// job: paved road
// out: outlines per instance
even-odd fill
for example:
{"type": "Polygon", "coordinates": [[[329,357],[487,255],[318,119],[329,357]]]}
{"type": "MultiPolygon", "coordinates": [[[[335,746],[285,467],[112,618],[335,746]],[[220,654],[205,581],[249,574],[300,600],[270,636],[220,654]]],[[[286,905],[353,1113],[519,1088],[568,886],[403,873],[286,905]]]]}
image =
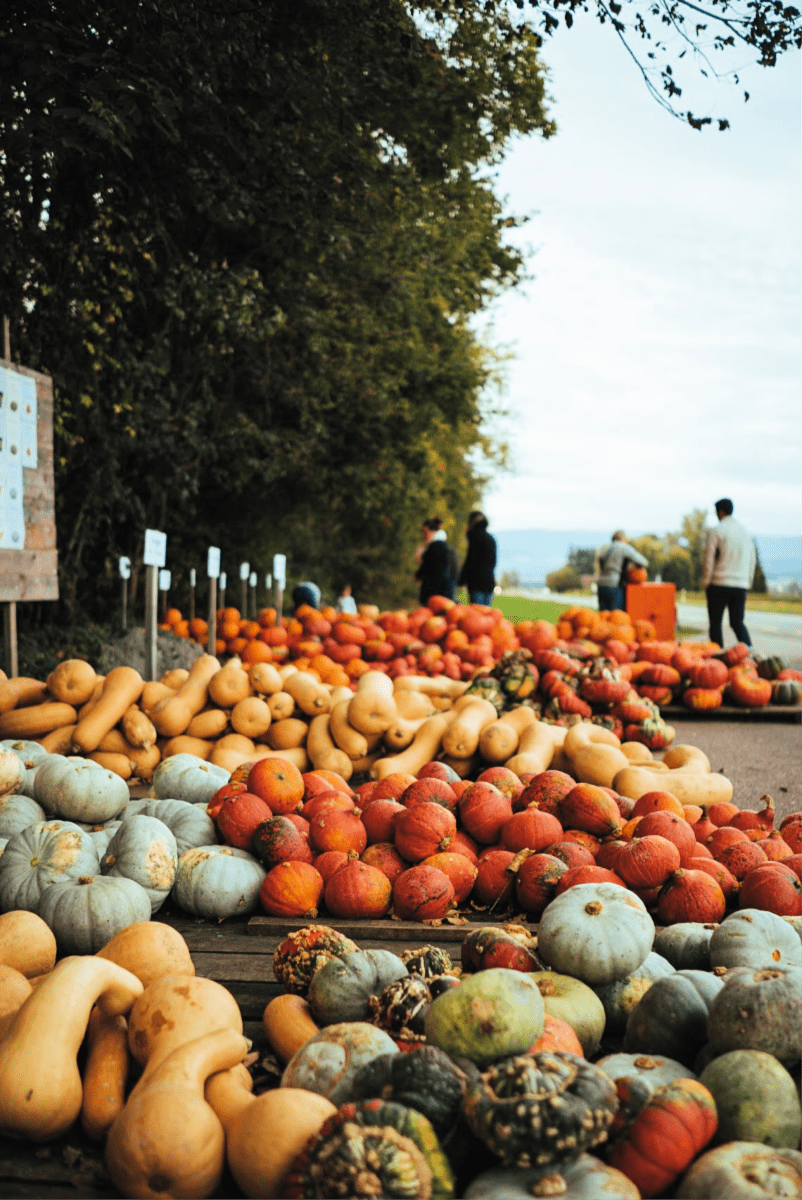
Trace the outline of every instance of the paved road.
{"type": "MultiPolygon", "coordinates": [[[[802,616],[796,614],[753,611],[746,613],[746,623],[751,637],[754,650],[762,656],[777,655],[783,658],[789,667],[802,670],[802,616]]],[[[678,625],[692,629],[703,635],[707,633],[707,614],[704,606],[678,603],[677,607],[678,625]]],[[[558,599],[567,605],[596,603],[587,596],[548,595],[540,590],[520,593],[536,598],[558,599]]],[[[725,645],[733,644],[735,640],[734,633],[724,624],[725,645]]]]}

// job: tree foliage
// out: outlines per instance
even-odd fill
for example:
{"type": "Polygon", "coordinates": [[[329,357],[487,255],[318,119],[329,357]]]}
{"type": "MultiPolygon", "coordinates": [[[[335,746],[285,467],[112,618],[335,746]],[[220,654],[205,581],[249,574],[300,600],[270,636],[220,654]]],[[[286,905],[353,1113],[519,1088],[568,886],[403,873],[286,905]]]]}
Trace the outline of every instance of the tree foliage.
{"type": "Polygon", "coordinates": [[[203,560],[207,544],[220,545],[232,561],[270,562],[274,551],[288,552],[292,571],[330,583],[335,575],[378,600],[413,592],[411,551],[421,520],[436,509],[453,529],[479,499],[483,480],[476,462],[503,452],[487,440],[482,425],[495,358],[470,330],[469,319],[522,276],[522,257],[504,242],[508,225],[487,172],[513,133],[551,134],[535,35],[474,0],[441,0],[415,5],[348,0],[276,0],[267,5],[203,7],[191,0],[77,0],[67,8],[41,0],[18,0],[0,42],[0,154],[3,160],[1,285],[17,359],[54,375],[56,394],[57,514],[62,595],[73,611],[112,576],[118,553],[138,559],[145,527],[164,529],[175,574],[203,560]]]}

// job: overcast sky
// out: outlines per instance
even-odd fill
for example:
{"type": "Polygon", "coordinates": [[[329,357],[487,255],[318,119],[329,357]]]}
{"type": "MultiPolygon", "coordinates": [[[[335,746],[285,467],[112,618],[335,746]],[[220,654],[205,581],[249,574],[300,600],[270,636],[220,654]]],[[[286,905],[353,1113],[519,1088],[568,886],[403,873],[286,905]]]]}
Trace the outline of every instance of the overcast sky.
{"type": "Polygon", "coordinates": [[[773,69],[742,69],[738,88],[723,83],[706,93],[698,86],[689,108],[730,118],[731,130],[697,132],[669,115],[653,100],[609,29],[600,28],[588,13],[544,48],[558,133],[551,140],[521,139],[498,171],[497,194],[507,197],[506,210],[533,218],[515,239],[530,248],[528,262],[535,279],[503,297],[492,310],[493,339],[513,351],[501,399],[511,416],[497,428],[511,443],[515,471],[489,487],[483,503],[494,529],[623,528],[661,533],[678,528],[683,514],[704,507],[714,524],[713,502],[723,494],[733,498],[737,515],[755,533],[798,534],[802,525],[802,388],[800,55],[789,55],[773,69]]]}

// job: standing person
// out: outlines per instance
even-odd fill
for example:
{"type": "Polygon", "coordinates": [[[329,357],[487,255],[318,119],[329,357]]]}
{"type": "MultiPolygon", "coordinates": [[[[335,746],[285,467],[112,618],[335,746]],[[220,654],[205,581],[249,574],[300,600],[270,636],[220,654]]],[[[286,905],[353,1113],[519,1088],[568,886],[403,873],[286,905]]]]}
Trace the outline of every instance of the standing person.
{"type": "Polygon", "coordinates": [[[597,561],[600,568],[597,577],[598,611],[625,611],[626,599],[626,571],[630,564],[644,567],[648,566],[648,560],[628,543],[623,530],[616,530],[610,543],[600,548],[597,553],[597,561]]]}
{"type": "Polygon", "coordinates": [[[431,595],[438,595],[453,598],[456,581],[453,566],[451,549],[448,545],[446,532],[439,517],[433,517],[424,522],[423,529],[429,540],[422,554],[414,578],[420,582],[419,603],[424,606],[431,595]]]}
{"type": "Polygon", "coordinates": [[[726,497],[715,503],[715,511],[720,525],[708,532],[703,554],[702,588],[706,592],[710,640],[723,647],[722,622],[725,608],[728,612],[730,626],[739,641],[751,646],[750,636],[744,622],[746,595],[753,582],[757,559],[755,543],[745,527],[733,518],[733,502],[726,497]]]}
{"type": "Polygon", "coordinates": [[[350,584],[344,584],[335,603],[335,607],[338,612],[348,614],[356,614],[358,610],[355,599],[352,594],[350,584]]]}
{"type": "Polygon", "coordinates": [[[458,583],[467,587],[471,603],[491,606],[495,584],[496,541],[488,531],[488,520],[480,510],[473,510],[468,517],[467,532],[468,550],[458,577],[458,583]]]}

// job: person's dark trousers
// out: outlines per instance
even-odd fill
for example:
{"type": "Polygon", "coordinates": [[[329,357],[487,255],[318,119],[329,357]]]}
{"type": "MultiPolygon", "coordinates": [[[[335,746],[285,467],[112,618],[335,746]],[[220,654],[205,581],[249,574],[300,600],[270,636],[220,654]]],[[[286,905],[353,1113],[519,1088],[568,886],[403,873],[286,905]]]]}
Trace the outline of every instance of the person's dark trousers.
{"type": "Polygon", "coordinates": [[[625,611],[625,589],[622,587],[611,587],[603,585],[598,585],[597,591],[598,607],[598,611],[625,611]]]}
{"type": "Polygon", "coordinates": [[[745,606],[747,590],[742,588],[728,587],[710,584],[706,590],[710,640],[723,647],[724,643],[723,638],[722,624],[724,612],[728,610],[729,622],[737,640],[751,646],[750,636],[744,622],[745,606]]]}

